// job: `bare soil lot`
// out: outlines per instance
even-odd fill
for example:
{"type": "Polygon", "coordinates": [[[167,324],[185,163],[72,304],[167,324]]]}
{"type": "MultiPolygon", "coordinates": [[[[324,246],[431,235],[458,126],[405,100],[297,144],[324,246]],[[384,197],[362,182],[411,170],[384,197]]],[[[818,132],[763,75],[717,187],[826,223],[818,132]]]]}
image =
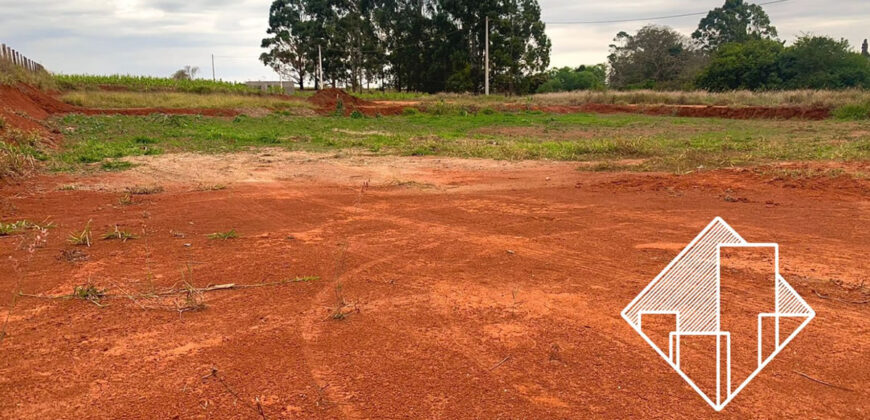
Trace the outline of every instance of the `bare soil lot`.
{"type": "Polygon", "coordinates": [[[817,317],[720,415],[727,418],[867,418],[870,353],[868,288],[864,283],[870,264],[870,181],[846,176],[787,177],[778,174],[830,169],[822,164],[709,171],[684,175],[577,171],[577,163],[517,162],[426,157],[376,157],[265,150],[225,155],[174,154],[133,158],[140,166],[118,173],[43,175],[0,189],[0,220],[54,221],[46,236],[33,229],[0,238],[0,321],[5,335],[0,342],[0,417],[17,418],[701,418],[715,414],[619,316],[621,309],[714,217],[721,216],[750,241],[780,243],[782,274],[817,312],[817,317]],[[203,292],[196,311],[158,304],[147,294],[184,285],[280,283],[261,287],[203,292]],[[67,294],[88,283],[113,296],[97,300],[28,297],[67,294]],[[66,238],[90,222],[95,237],[90,247],[70,245],[66,238]],[[138,236],[126,241],[101,239],[117,226],[138,236]],[[210,239],[209,233],[237,231],[238,239],[210,239]]]}

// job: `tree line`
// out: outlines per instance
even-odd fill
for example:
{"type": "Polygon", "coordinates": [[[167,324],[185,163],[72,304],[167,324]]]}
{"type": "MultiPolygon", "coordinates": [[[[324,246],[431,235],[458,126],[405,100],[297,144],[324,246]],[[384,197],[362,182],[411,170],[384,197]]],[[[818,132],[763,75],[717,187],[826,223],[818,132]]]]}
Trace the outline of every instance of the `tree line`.
{"type": "Polygon", "coordinates": [[[836,89],[852,87],[870,88],[870,58],[866,39],[860,53],[853,51],[848,42],[824,36],[803,35],[788,47],[778,39],[778,32],[761,6],[740,0],[728,0],[702,18],[696,30],[687,36],[667,26],[647,25],[633,33],[619,32],[610,48],[607,64],[549,69],[550,44],[537,0],[275,0],[270,7],[269,28],[261,46],[268,50],[259,58],[286,79],[295,81],[302,89],[307,82],[319,88],[318,65],[322,60],[323,82],[356,90],[373,85],[398,90],[429,92],[483,92],[484,81],[485,23],[489,20],[491,86],[495,92],[521,94],[604,88],[678,90],[701,89],[711,90],[836,89]]]}
{"type": "Polygon", "coordinates": [[[804,35],[788,46],[778,39],[777,30],[762,7],[739,0],[726,0],[723,6],[713,9],[699,23],[699,27],[688,37],[666,26],[647,25],[633,34],[619,32],[610,48],[608,81],[610,86],[619,89],[645,88],[658,89],[703,89],[713,91],[744,89],[754,90],[870,88],[870,58],[865,40],[861,53],[853,52],[847,40],[837,40],[826,36],[804,35]]]}
{"type": "Polygon", "coordinates": [[[489,20],[491,87],[500,92],[529,92],[535,76],[543,73],[549,65],[551,42],[545,33],[537,0],[275,0],[270,7],[268,35],[261,43],[267,51],[260,56],[261,61],[289,80],[293,80],[303,89],[305,82],[321,83],[317,72],[322,61],[322,80],[333,86],[345,86],[355,91],[371,85],[403,90],[429,92],[451,91],[464,92],[482,92],[484,79],[485,24],[489,20]]]}

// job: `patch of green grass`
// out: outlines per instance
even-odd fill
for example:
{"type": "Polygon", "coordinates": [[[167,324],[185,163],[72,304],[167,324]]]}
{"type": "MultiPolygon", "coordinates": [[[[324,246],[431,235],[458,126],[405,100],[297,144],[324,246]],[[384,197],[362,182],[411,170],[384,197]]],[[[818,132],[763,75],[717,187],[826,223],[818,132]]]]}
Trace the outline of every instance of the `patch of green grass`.
{"type": "Polygon", "coordinates": [[[94,116],[70,115],[58,118],[57,125],[74,128],[67,131],[65,147],[50,158],[73,164],[155,153],[180,152],[219,153],[241,151],[262,147],[271,147],[318,152],[355,149],[381,155],[428,155],[516,160],[535,159],[582,161],[603,161],[625,159],[643,159],[643,164],[631,165],[633,170],[658,171],[682,171],[785,161],[870,160],[870,134],[865,123],[835,120],[815,121],[741,120],[665,117],[626,114],[602,115],[580,114],[555,115],[536,112],[487,112],[485,108],[477,113],[447,112],[440,114],[428,112],[377,118],[289,117],[277,115],[231,119],[196,116],[120,116],[114,115],[94,116]]]}
{"type": "Polygon", "coordinates": [[[238,238],[239,236],[233,228],[229,231],[225,232],[218,232],[207,235],[209,239],[214,239],[225,240],[238,238]]]}
{"type": "Polygon", "coordinates": [[[870,102],[863,104],[852,104],[839,106],[832,111],[832,115],[836,118],[842,120],[866,120],[870,119],[870,102]]]}
{"type": "Polygon", "coordinates": [[[123,161],[117,160],[109,160],[101,162],[101,169],[105,171],[121,171],[129,169],[137,165],[130,162],[123,161]]]}
{"type": "Polygon", "coordinates": [[[151,108],[155,107],[172,108],[265,108],[277,110],[290,114],[297,113],[312,109],[313,105],[306,101],[295,99],[288,99],[281,96],[252,94],[224,93],[156,92],[123,92],[82,90],[65,93],[60,99],[73,105],[96,108],[151,108]]]}
{"type": "Polygon", "coordinates": [[[79,75],[55,74],[53,78],[58,87],[63,90],[95,90],[108,87],[126,89],[131,91],[148,92],[186,92],[202,94],[219,92],[224,93],[241,93],[255,95],[263,95],[259,89],[250,88],[242,83],[223,82],[206,79],[180,80],[170,78],[124,75],[79,75]]]}

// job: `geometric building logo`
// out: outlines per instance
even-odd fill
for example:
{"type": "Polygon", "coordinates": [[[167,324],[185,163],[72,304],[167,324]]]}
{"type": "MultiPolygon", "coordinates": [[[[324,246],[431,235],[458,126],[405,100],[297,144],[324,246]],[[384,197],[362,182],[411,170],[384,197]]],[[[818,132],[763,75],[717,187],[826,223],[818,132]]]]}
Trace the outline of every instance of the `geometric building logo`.
{"type": "Polygon", "coordinates": [[[779,246],[774,243],[749,243],[718,216],[680,252],[622,312],[622,316],[643,339],[716,411],[722,410],[815,316],[814,311],[779,273],[779,246]]]}

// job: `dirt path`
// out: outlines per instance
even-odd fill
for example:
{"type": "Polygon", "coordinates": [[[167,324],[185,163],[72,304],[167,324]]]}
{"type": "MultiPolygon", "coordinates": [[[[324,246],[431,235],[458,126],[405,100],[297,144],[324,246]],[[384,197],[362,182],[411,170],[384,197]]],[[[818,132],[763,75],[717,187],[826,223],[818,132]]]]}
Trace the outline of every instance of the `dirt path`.
{"type": "Polygon", "coordinates": [[[0,221],[53,219],[57,224],[41,247],[32,247],[33,232],[0,238],[0,322],[9,319],[0,345],[0,413],[11,418],[258,418],[260,410],[269,418],[556,418],[625,417],[698,418],[714,413],[631,329],[618,313],[715,215],[723,217],[748,240],[780,243],[782,273],[819,315],[722,413],[725,418],[775,417],[867,418],[868,312],[866,278],[870,248],[868,181],[859,179],[776,180],[757,171],[735,170],[686,175],[581,172],[569,163],[320,155],[273,150],[255,154],[158,156],[140,159],[141,166],[123,173],[43,177],[0,189],[0,221]],[[144,308],[127,298],[109,299],[102,308],[84,301],[19,298],[12,307],[9,290],[35,294],[63,294],[88,281],[118,294],[177,285],[189,266],[193,270],[183,278],[196,285],[271,282],[302,276],[318,276],[320,280],[204,294],[206,310],[182,313],[144,308]],[[67,233],[82,229],[90,218],[95,235],[119,226],[140,236],[127,242],[98,240],[89,248],[66,244],[67,233]],[[124,187],[161,185],[165,192],[133,197],[133,204],[119,204],[124,187]],[[206,234],[235,229],[241,237],[224,241],[207,239],[206,234]],[[814,382],[796,371],[829,384],[814,382]]]}

